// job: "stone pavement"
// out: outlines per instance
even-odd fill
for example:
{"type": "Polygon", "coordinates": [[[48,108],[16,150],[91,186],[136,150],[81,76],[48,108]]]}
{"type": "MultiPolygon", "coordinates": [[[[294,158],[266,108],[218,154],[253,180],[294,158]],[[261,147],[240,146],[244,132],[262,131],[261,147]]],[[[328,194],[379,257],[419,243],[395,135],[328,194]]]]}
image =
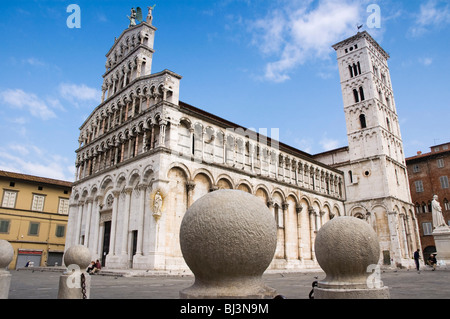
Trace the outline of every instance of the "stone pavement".
{"type": "MultiPolygon", "coordinates": [[[[107,272],[103,275],[92,275],[91,280],[91,299],[179,299],[179,291],[192,285],[195,278],[191,275],[171,275],[134,271],[113,271],[107,272]]],[[[390,269],[382,270],[381,279],[385,286],[389,286],[391,299],[450,299],[450,269],[439,269],[433,271],[428,267],[423,267],[422,271],[418,273],[414,270],[396,270],[390,269]]],[[[44,269],[37,268],[22,270],[11,270],[12,275],[9,299],[57,299],[59,279],[63,269],[44,269]]],[[[288,299],[308,299],[312,283],[317,276],[319,280],[324,279],[325,275],[321,270],[313,271],[281,272],[267,271],[263,277],[268,286],[276,289],[279,294],[284,296],[288,299]]]]}

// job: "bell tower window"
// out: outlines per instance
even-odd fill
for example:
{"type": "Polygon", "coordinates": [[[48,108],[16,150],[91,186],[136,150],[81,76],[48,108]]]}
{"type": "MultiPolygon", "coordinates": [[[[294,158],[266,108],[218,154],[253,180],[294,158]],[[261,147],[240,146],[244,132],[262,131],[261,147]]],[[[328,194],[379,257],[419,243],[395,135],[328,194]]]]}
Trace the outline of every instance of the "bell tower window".
{"type": "Polygon", "coordinates": [[[360,97],[361,101],[364,101],[365,99],[364,95],[364,91],[362,87],[359,88],[360,97]]]}
{"type": "Polygon", "coordinates": [[[362,87],[360,87],[359,90],[355,89],[353,89],[353,92],[355,103],[357,103],[365,100],[364,91],[362,87]]]}
{"type": "Polygon", "coordinates": [[[361,74],[361,66],[359,60],[357,63],[353,63],[353,65],[349,65],[349,69],[350,77],[352,78],[361,74]]]}
{"type": "Polygon", "coordinates": [[[361,114],[359,117],[361,128],[362,129],[366,128],[367,126],[366,122],[366,118],[364,114],[361,114]]]}
{"type": "Polygon", "coordinates": [[[359,95],[357,90],[355,89],[354,88],[353,93],[355,101],[355,103],[358,103],[359,101],[359,95]]]}

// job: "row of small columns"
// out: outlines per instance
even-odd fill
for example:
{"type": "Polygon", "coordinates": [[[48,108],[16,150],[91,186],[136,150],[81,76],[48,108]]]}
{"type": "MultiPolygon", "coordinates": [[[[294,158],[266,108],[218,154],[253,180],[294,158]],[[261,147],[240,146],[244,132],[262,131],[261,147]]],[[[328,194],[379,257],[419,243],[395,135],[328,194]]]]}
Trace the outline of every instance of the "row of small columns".
{"type": "Polygon", "coordinates": [[[141,58],[137,58],[136,61],[131,61],[129,66],[127,63],[122,69],[118,70],[109,77],[110,78],[105,79],[104,83],[102,87],[102,102],[106,101],[104,97],[109,98],[113,95],[118,91],[124,88],[133,81],[132,76],[132,72],[136,67],[136,78],[140,77],[142,72],[142,66],[145,61],[141,58]],[[105,96],[108,92],[107,97],[105,96]]]}
{"type": "MultiPolygon", "coordinates": [[[[86,154],[76,162],[76,180],[84,178],[105,168],[116,165],[124,160],[125,145],[128,141],[128,158],[134,157],[141,153],[154,149],[156,140],[155,129],[156,124],[152,124],[149,128],[148,125],[144,125],[143,129],[138,128],[135,132],[129,132],[128,139],[121,138],[113,145],[107,145],[104,149],[96,150],[89,154],[86,154]],[[142,135],[142,147],[140,152],[139,148],[139,136],[142,135]],[[148,133],[150,133],[149,142],[148,141],[148,133]]],[[[159,146],[165,146],[165,138],[168,121],[162,120],[159,123],[159,146]]]]}
{"type": "Polygon", "coordinates": [[[79,147],[87,145],[102,135],[121,125],[126,121],[133,118],[141,112],[142,112],[143,100],[146,99],[146,107],[149,108],[152,98],[156,104],[160,100],[165,100],[165,94],[166,90],[163,90],[163,93],[157,93],[146,95],[140,94],[131,98],[131,100],[128,98],[124,100],[125,104],[120,99],[117,103],[117,107],[112,111],[108,110],[106,114],[102,113],[101,117],[93,121],[88,129],[84,132],[82,134],[79,139],[79,147]]]}
{"type": "MultiPolygon", "coordinates": [[[[304,185],[308,184],[310,189],[342,198],[342,190],[341,188],[342,178],[331,173],[318,169],[311,165],[300,163],[294,159],[289,158],[282,155],[278,152],[272,151],[267,147],[264,152],[260,152],[260,154],[266,153],[269,160],[267,167],[269,177],[271,173],[271,164],[274,163],[276,167],[275,172],[276,179],[280,178],[278,168],[282,167],[282,173],[283,177],[289,177],[289,182],[293,179],[292,172],[294,172],[294,177],[297,185],[303,184],[304,185]],[[272,154],[275,154],[275,162],[271,162],[272,154]],[[289,176],[286,176],[286,169],[289,169],[289,176]],[[306,181],[309,173],[310,181],[306,181]]],[[[245,168],[245,153],[244,142],[240,139],[234,138],[234,145],[229,145],[228,139],[229,135],[223,134],[223,149],[223,164],[227,164],[227,157],[228,147],[232,148],[233,152],[233,165],[235,166],[238,161],[237,151],[242,149],[242,156],[241,163],[245,168]]],[[[257,149],[261,149],[257,143],[248,142],[251,171],[255,173],[255,156],[257,149]]],[[[211,143],[215,141],[215,135],[212,135],[210,141],[205,141],[204,136],[208,134],[204,128],[201,135],[201,159],[206,161],[205,154],[205,143],[211,143]]],[[[192,127],[190,130],[191,142],[194,138],[195,130],[192,127]]],[[[217,149],[214,144],[213,152],[217,149]]],[[[190,151],[196,156],[194,150],[190,151]]],[[[215,153],[211,154],[215,159],[215,153]]],[[[260,169],[262,169],[262,160],[261,165],[260,169]]]]}

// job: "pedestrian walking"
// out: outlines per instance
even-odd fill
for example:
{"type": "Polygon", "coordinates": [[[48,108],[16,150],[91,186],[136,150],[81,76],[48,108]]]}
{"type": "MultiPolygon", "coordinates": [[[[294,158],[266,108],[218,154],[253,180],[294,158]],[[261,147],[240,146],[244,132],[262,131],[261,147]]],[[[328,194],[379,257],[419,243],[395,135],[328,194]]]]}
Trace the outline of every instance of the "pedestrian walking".
{"type": "Polygon", "coordinates": [[[419,261],[420,257],[420,252],[419,254],[420,250],[418,248],[414,253],[414,259],[418,273],[420,273],[420,265],[419,261]]]}

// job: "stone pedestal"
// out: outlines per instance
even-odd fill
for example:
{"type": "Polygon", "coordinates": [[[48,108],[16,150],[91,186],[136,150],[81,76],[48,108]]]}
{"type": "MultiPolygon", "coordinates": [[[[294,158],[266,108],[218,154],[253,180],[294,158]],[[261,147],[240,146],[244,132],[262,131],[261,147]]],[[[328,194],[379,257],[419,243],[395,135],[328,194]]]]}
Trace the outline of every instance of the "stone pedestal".
{"type": "Polygon", "coordinates": [[[183,219],[180,230],[180,244],[184,259],[195,276],[195,283],[190,287],[179,292],[182,299],[233,298],[259,299],[273,298],[277,295],[275,289],[266,286],[261,277],[270,264],[275,253],[276,245],[276,226],[274,218],[265,204],[258,198],[248,193],[236,190],[218,190],[204,196],[195,202],[188,210],[183,219]]]}
{"type": "Polygon", "coordinates": [[[66,251],[64,255],[64,263],[67,267],[67,271],[60,276],[58,295],[58,299],[90,299],[90,275],[85,271],[91,261],[91,254],[88,248],[84,246],[73,246],[66,251]]]}
{"type": "Polygon", "coordinates": [[[0,240],[0,299],[8,299],[11,279],[11,274],[6,269],[11,262],[14,256],[14,252],[13,248],[9,242],[5,240],[0,240]]]}
{"type": "Polygon", "coordinates": [[[380,279],[380,268],[378,264],[380,253],[380,248],[376,233],[373,229],[366,221],[354,217],[346,216],[334,218],[321,227],[317,234],[315,245],[315,249],[317,260],[319,264],[326,274],[326,278],[318,282],[318,286],[314,288],[314,299],[386,299],[390,298],[389,289],[385,287],[380,279]]]}
{"type": "Polygon", "coordinates": [[[434,238],[435,243],[437,252],[436,258],[438,262],[438,265],[443,266],[450,267],[450,227],[445,226],[441,226],[434,229],[432,234],[434,238]]]}

